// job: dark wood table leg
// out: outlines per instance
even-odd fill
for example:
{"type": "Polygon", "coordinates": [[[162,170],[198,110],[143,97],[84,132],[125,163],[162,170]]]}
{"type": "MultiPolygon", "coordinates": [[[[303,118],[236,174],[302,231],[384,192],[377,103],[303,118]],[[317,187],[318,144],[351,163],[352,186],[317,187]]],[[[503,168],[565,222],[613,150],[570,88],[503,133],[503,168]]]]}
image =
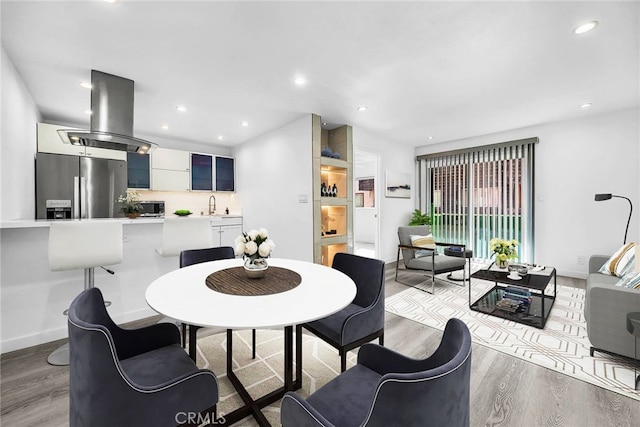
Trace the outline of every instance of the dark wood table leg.
{"type": "Polygon", "coordinates": [[[189,346],[188,351],[190,356],[194,362],[196,362],[197,346],[197,332],[198,328],[192,325],[190,325],[189,329],[188,327],[189,333],[189,346]]]}

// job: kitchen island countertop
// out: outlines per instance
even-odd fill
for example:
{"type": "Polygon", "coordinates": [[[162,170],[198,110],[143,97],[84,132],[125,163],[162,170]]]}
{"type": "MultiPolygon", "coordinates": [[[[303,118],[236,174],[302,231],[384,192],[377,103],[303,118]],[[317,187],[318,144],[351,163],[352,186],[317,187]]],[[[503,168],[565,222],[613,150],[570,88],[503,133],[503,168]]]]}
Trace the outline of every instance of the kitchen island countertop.
{"type": "MultiPolygon", "coordinates": [[[[30,219],[15,219],[17,220],[12,220],[0,222],[0,229],[21,228],[32,228],[49,227],[51,223],[62,221],[60,220],[48,220],[40,219],[36,220],[30,219]]],[[[165,218],[165,217],[140,217],[135,219],[123,218],[109,218],[83,219],[61,220],[64,221],[109,221],[116,220],[121,221],[123,225],[150,224],[163,223],[165,218]]],[[[240,215],[211,215],[210,218],[213,223],[221,222],[226,218],[238,219],[243,217],[240,215]]],[[[176,217],[172,215],[167,217],[176,217]]]]}

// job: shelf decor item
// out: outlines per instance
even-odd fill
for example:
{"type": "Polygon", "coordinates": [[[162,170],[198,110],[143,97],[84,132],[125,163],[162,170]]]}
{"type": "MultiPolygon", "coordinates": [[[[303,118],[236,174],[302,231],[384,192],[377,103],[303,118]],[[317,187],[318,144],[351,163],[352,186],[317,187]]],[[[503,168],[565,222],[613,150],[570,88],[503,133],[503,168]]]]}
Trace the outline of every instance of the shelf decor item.
{"type": "Polygon", "coordinates": [[[517,249],[518,241],[514,240],[505,240],[494,238],[490,242],[490,249],[496,257],[496,265],[500,268],[506,269],[508,266],[509,260],[517,258],[518,254],[517,249]]]}
{"type": "Polygon", "coordinates": [[[116,202],[120,207],[120,212],[130,219],[134,219],[140,216],[144,209],[140,202],[140,198],[137,192],[128,190],[124,196],[120,195],[116,201],[116,202]]]}
{"type": "Polygon", "coordinates": [[[267,259],[275,247],[275,243],[268,236],[267,229],[261,228],[258,230],[253,229],[248,232],[244,232],[235,239],[236,246],[235,251],[236,255],[242,255],[245,261],[244,268],[249,278],[256,279],[264,276],[268,268],[267,259]]]}

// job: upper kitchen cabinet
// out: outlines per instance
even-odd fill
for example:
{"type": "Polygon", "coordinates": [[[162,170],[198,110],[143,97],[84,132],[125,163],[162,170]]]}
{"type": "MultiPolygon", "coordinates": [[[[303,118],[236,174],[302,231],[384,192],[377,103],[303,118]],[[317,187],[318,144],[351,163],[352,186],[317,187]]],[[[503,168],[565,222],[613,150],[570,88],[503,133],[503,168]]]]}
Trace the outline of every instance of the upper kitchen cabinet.
{"type": "Polygon", "coordinates": [[[79,156],[93,157],[120,160],[127,160],[127,153],[124,151],[100,148],[79,146],[64,143],[57,132],[60,129],[80,129],[67,126],[55,125],[44,123],[37,123],[37,148],[38,152],[79,156]]]}
{"type": "Polygon", "coordinates": [[[197,191],[213,191],[213,156],[208,154],[195,153],[191,153],[191,189],[197,191]]]}
{"type": "Polygon", "coordinates": [[[133,153],[129,152],[127,155],[127,187],[135,189],[150,189],[150,156],[147,154],[133,153]]]}
{"type": "Polygon", "coordinates": [[[215,190],[222,192],[235,192],[235,159],[230,157],[216,156],[215,159],[215,190]]]}
{"type": "Polygon", "coordinates": [[[151,155],[151,189],[159,191],[189,191],[190,187],[190,153],[186,151],[162,148],[156,148],[151,155]]]}

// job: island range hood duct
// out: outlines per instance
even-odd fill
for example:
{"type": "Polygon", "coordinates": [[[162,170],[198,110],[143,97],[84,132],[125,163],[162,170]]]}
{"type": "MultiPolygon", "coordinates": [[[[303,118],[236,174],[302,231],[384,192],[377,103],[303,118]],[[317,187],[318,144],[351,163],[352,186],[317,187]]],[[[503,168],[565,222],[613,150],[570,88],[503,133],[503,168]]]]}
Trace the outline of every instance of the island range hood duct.
{"type": "Polygon", "coordinates": [[[57,130],[63,142],[75,145],[110,149],[138,153],[147,153],[156,148],[157,144],[133,137],[134,91],[134,81],[98,71],[91,70],[91,112],[90,130],[65,129],[57,130]]]}

